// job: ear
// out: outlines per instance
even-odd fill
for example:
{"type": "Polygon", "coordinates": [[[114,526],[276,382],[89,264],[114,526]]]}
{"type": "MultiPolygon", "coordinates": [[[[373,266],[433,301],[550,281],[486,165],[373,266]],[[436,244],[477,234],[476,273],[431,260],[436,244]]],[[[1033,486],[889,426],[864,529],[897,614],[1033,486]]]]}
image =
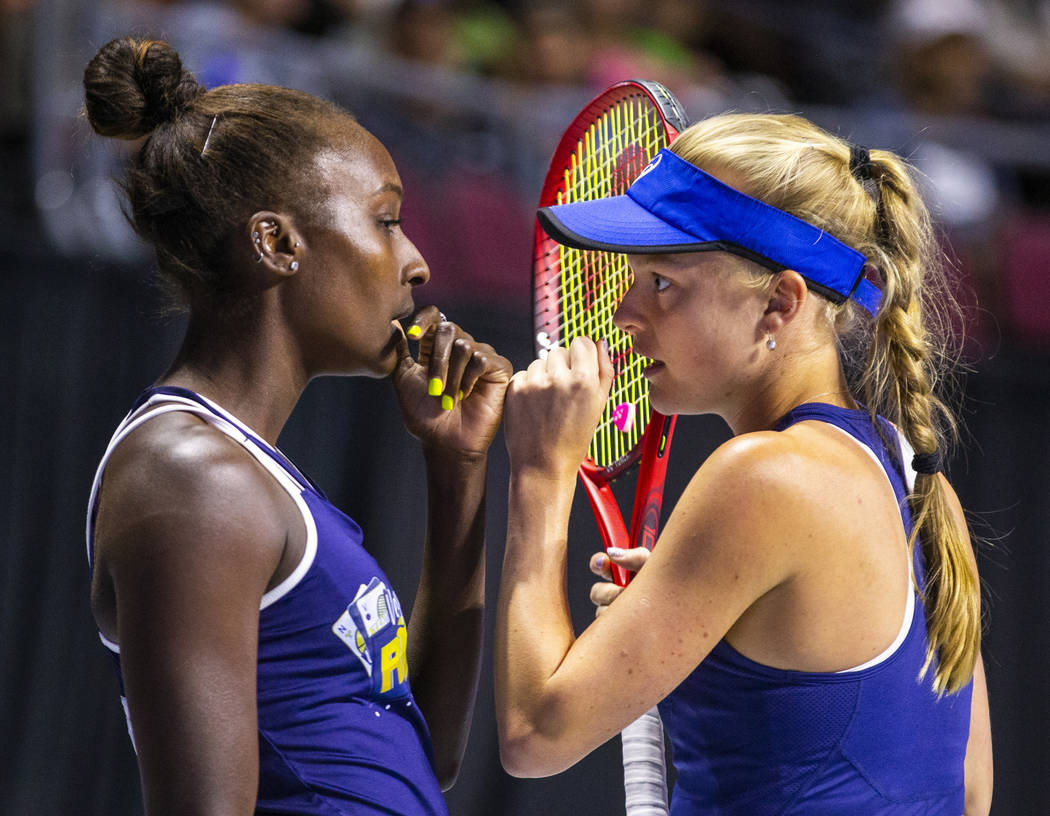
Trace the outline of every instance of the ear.
{"type": "Polygon", "coordinates": [[[281,277],[290,277],[298,272],[303,251],[303,241],[292,217],[286,214],[269,211],[259,211],[252,215],[247,222],[247,240],[254,262],[264,267],[269,271],[281,277]]]}
{"type": "Polygon", "coordinates": [[[761,320],[761,331],[775,336],[778,331],[797,317],[810,293],[802,276],[794,270],[788,269],[777,274],[771,291],[766,309],[761,320]]]}

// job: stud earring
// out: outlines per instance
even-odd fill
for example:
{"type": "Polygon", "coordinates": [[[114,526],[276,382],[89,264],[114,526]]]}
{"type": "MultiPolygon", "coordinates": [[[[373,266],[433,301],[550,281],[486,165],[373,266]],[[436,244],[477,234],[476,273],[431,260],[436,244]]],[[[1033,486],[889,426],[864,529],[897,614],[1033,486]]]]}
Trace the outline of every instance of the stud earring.
{"type": "Polygon", "coordinates": [[[299,265],[298,261],[293,260],[290,264],[289,269],[294,272],[298,270],[299,266],[299,265]]]}
{"type": "Polygon", "coordinates": [[[771,333],[767,332],[766,342],[766,346],[768,350],[773,351],[776,347],[776,342],[771,333]]]}

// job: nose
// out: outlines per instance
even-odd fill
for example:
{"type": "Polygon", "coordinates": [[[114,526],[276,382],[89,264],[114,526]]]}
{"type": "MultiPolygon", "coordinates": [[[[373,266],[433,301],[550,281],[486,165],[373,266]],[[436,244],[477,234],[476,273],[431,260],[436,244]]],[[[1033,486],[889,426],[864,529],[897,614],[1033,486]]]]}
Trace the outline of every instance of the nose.
{"type": "Polygon", "coordinates": [[[632,336],[639,327],[639,317],[635,307],[635,283],[633,282],[621,299],[613,315],[613,325],[622,331],[632,336]]]}
{"type": "Polygon", "coordinates": [[[411,241],[407,241],[410,249],[409,255],[402,269],[402,277],[403,281],[414,287],[425,284],[430,279],[430,272],[429,267],[422,255],[411,241]]]}

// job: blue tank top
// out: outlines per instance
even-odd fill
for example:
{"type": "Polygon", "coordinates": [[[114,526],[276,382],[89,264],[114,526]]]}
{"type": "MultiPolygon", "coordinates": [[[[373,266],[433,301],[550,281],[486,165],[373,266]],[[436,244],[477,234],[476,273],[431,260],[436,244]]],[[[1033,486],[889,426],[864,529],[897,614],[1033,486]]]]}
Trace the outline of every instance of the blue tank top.
{"type": "MultiPolygon", "coordinates": [[[[431,740],[425,721],[410,692],[406,655],[406,625],[401,606],[384,573],[362,545],[362,530],[281,454],[218,405],[184,388],[151,388],[140,397],[113,437],[96,474],[89,507],[87,535],[89,561],[102,472],[115,446],[140,424],[168,410],[194,413],[237,441],[281,483],[299,508],[308,533],[304,556],[291,575],[263,596],[260,609],[257,684],[260,777],[256,813],[292,816],[334,816],[338,814],[391,814],[418,816],[449,813],[434,773],[431,740]]],[[[116,663],[120,680],[119,646],[103,638],[116,663]]]]}
{"type": "MultiPolygon", "coordinates": [[[[910,597],[899,637],[882,655],[855,669],[831,674],[774,669],[748,659],[723,640],[659,707],[671,744],[678,777],[671,800],[671,815],[703,814],[710,816],[834,815],[959,816],[964,810],[964,769],[972,686],[939,699],[932,689],[932,668],[922,682],[918,680],[928,644],[921,597],[915,590],[910,597]]],[[[906,532],[913,527],[907,503],[908,481],[899,436],[893,425],[880,417],[877,430],[867,412],[811,402],[791,410],[774,428],[779,431],[803,420],[818,420],[835,426],[866,447],[885,470],[897,498],[906,532]]],[[[922,587],[922,559],[917,546],[912,568],[916,586],[922,587]]]]}

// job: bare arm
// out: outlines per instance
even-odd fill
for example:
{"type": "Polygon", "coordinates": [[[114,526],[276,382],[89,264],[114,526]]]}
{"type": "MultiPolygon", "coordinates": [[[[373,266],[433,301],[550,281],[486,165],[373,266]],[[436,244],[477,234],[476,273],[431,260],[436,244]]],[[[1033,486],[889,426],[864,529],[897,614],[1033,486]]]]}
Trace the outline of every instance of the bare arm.
{"type": "Polygon", "coordinates": [[[521,474],[512,475],[507,538],[496,633],[496,699],[502,760],[509,773],[521,776],[544,776],[562,771],[616,734],[676,688],[755,601],[788,577],[790,560],[783,543],[757,533],[745,519],[730,518],[732,507],[750,506],[757,516],[773,511],[772,498],[728,481],[732,469],[715,464],[697,475],[686,490],[647,563],[619,598],[578,637],[574,636],[565,591],[565,514],[569,493],[552,496],[548,482],[521,474]],[[609,706],[603,691],[615,683],[617,705],[609,706]]]}
{"type": "Polygon", "coordinates": [[[450,788],[456,779],[468,737],[479,677],[485,598],[485,555],[484,542],[487,451],[502,416],[503,399],[512,366],[489,346],[476,341],[452,323],[440,320],[434,308],[415,318],[423,331],[418,362],[409,355],[407,343],[402,345],[394,382],[408,429],[423,441],[428,486],[427,527],[420,580],[409,624],[409,662],[413,692],[432,734],[438,780],[443,790],[450,788]],[[436,378],[442,385],[440,397],[429,394],[430,382],[436,378]]]}
{"type": "Polygon", "coordinates": [[[987,816],[991,806],[993,787],[993,758],[987,689],[982,658],[979,655],[975,671],[971,707],[970,729],[965,760],[965,816],[987,816]]]}
{"type": "Polygon", "coordinates": [[[467,741],[479,675],[485,599],[484,524],[486,457],[455,464],[437,456],[429,456],[426,461],[428,484],[428,526],[420,580],[409,626],[409,658],[414,696],[425,715],[433,737],[438,778],[443,790],[454,783],[467,741]]]}
{"type": "Polygon", "coordinates": [[[115,600],[115,638],[120,644],[122,668],[148,816],[167,814],[251,814],[258,785],[258,750],[256,716],[256,651],[260,600],[279,562],[286,539],[272,479],[229,440],[185,415],[177,419],[161,418],[137,443],[133,436],[122,445],[107,471],[96,537],[96,569],[104,570],[115,600]],[[153,434],[161,424],[169,427],[179,421],[181,441],[173,444],[153,434]]]}
{"type": "MultiPolygon", "coordinates": [[[[970,727],[965,758],[965,816],[987,816],[990,810],[993,791],[993,757],[989,705],[986,680],[982,656],[978,654],[974,672],[971,705],[970,727]]],[[[965,515],[957,496],[945,478],[940,476],[941,482],[956,523],[963,530],[967,529],[965,515]]],[[[970,549],[971,567],[977,572],[977,562],[970,549]]]]}
{"type": "Polygon", "coordinates": [[[614,603],[576,639],[564,590],[567,525],[576,472],[606,390],[587,386],[590,380],[612,376],[604,353],[594,362],[594,345],[574,340],[569,357],[556,353],[515,375],[508,398],[506,431],[511,458],[508,529],[496,630],[496,701],[502,763],[512,775],[544,777],[569,767],[667,695],[688,675],[753,601],[785,578],[788,569],[783,540],[748,527],[749,519],[773,512],[773,496],[749,458],[752,452],[734,444],[712,457],[687,487],[646,566],[614,603]],[[608,707],[603,691],[615,682],[617,705],[608,707]],[[557,412],[551,410],[550,393],[562,391],[557,412]],[[538,444],[543,437],[562,440],[549,447],[538,444]],[[748,505],[748,515],[733,511],[748,505]]]}

